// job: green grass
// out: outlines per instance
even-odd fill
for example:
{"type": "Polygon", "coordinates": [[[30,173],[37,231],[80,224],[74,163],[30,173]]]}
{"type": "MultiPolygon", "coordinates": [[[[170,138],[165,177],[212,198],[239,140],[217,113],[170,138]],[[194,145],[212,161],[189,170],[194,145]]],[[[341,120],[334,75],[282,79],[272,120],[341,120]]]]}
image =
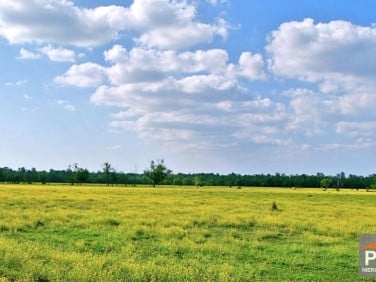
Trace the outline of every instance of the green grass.
{"type": "Polygon", "coordinates": [[[358,235],[364,233],[376,233],[375,210],[376,193],[349,191],[325,191],[310,189],[285,189],[251,188],[235,189],[225,188],[151,187],[129,188],[79,186],[0,185],[0,281],[206,281],[354,281],[361,280],[358,276],[358,235]],[[271,210],[274,201],[279,209],[271,210]]]}

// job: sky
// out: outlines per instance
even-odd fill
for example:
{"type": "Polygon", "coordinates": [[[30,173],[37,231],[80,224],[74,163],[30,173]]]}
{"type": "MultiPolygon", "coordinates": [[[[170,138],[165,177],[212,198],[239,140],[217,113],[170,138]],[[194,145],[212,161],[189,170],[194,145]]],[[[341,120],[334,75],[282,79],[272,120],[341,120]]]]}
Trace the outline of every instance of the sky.
{"type": "Polygon", "coordinates": [[[0,0],[0,167],[50,169],[65,169],[73,162],[92,171],[101,170],[103,163],[108,162],[118,171],[142,173],[152,160],[164,159],[167,166],[175,172],[201,172],[254,174],[259,173],[314,174],[318,172],[333,174],[341,172],[365,175],[375,173],[376,135],[376,25],[374,0],[307,0],[303,1],[255,0],[242,1],[220,0],[132,0],[75,1],[69,0],[0,0]]]}

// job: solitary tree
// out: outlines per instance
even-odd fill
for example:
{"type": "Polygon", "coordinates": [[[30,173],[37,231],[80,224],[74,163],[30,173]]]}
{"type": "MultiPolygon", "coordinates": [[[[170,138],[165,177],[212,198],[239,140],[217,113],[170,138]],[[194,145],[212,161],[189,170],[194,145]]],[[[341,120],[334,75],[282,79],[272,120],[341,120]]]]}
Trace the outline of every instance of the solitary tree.
{"type": "Polygon", "coordinates": [[[323,178],[320,182],[321,189],[322,187],[325,192],[332,184],[332,179],[328,178],[323,178]]]}
{"type": "Polygon", "coordinates": [[[111,182],[111,178],[113,169],[112,169],[111,165],[107,162],[106,161],[103,165],[103,171],[105,175],[105,179],[108,187],[111,182]]]}
{"type": "Polygon", "coordinates": [[[154,187],[162,182],[171,172],[171,170],[167,169],[167,168],[164,163],[164,160],[159,160],[157,163],[153,161],[151,161],[149,169],[144,171],[145,175],[152,180],[153,186],[154,187]]]}
{"type": "Polygon", "coordinates": [[[194,179],[194,183],[197,187],[201,187],[202,186],[202,182],[200,177],[199,176],[195,176],[194,179]]]}

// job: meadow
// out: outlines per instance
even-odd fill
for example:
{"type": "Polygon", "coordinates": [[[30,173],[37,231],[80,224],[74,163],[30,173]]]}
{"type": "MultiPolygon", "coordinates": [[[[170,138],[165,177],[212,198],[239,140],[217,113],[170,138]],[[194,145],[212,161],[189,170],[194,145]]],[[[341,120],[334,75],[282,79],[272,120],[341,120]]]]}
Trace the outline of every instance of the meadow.
{"type": "Polygon", "coordinates": [[[376,193],[347,190],[325,192],[319,189],[249,188],[240,189],[223,187],[204,188],[188,187],[123,187],[44,185],[0,185],[0,281],[354,281],[363,280],[358,277],[358,235],[364,233],[376,233],[375,209],[376,193]],[[278,207],[272,210],[273,202],[278,207]]]}

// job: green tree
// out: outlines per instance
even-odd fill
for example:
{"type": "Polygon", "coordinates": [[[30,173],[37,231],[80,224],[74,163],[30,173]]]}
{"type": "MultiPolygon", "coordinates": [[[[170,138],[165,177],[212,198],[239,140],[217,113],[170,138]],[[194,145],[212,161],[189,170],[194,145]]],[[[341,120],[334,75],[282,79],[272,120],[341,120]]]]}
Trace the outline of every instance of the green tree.
{"type": "Polygon", "coordinates": [[[201,187],[202,185],[202,181],[200,177],[199,176],[195,176],[194,179],[194,183],[197,187],[201,187]]]}
{"type": "Polygon", "coordinates": [[[374,175],[373,178],[372,182],[370,186],[370,188],[374,190],[375,188],[376,190],[376,175],[374,175]]]}
{"type": "Polygon", "coordinates": [[[103,165],[103,170],[105,177],[105,181],[107,185],[108,186],[109,186],[111,182],[112,184],[113,173],[114,171],[110,164],[111,163],[105,162],[103,165]]]}
{"type": "Polygon", "coordinates": [[[151,161],[149,169],[144,171],[144,173],[148,178],[152,180],[153,187],[154,187],[162,182],[171,172],[171,170],[167,169],[166,165],[164,164],[164,160],[160,160],[156,163],[155,161],[151,161]]]}
{"type": "Polygon", "coordinates": [[[77,163],[71,164],[68,166],[67,173],[67,178],[68,182],[70,182],[72,186],[73,185],[76,183],[76,172],[78,168],[78,164],[77,163]]]}
{"type": "Polygon", "coordinates": [[[75,171],[75,178],[79,186],[80,185],[83,183],[89,182],[88,181],[90,172],[89,174],[89,171],[87,169],[79,168],[75,171]]]}
{"type": "Polygon", "coordinates": [[[323,178],[320,182],[321,189],[322,187],[325,191],[326,190],[330,187],[331,187],[332,183],[332,179],[328,178],[323,178]]]}
{"type": "Polygon", "coordinates": [[[2,168],[0,168],[0,183],[5,181],[5,176],[4,169],[2,168]]]}
{"type": "Polygon", "coordinates": [[[39,172],[38,177],[39,181],[43,184],[46,184],[47,182],[48,176],[48,172],[44,171],[40,171],[42,172],[39,172]]]}

